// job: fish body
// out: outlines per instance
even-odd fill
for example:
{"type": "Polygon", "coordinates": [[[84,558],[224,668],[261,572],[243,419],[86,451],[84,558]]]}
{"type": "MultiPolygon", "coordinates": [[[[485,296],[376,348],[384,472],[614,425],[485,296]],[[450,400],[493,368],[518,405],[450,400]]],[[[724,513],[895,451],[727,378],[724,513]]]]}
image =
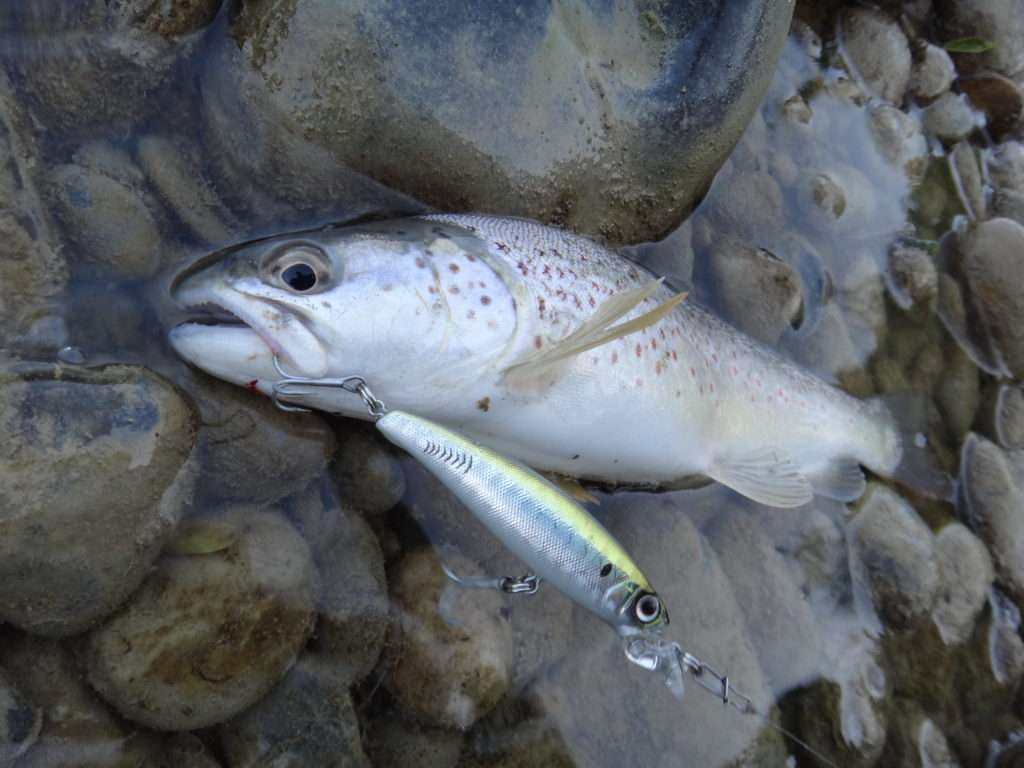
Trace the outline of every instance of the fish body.
{"type": "Polygon", "coordinates": [[[377,427],[388,440],[407,451],[456,495],[471,512],[534,573],[617,629],[622,635],[667,624],[667,612],[642,571],[612,535],[580,505],[535,472],[430,421],[407,413],[392,410],[377,421],[377,427]]]}
{"type": "MultiPolygon", "coordinates": [[[[311,378],[359,374],[394,408],[419,414],[538,469],[612,483],[667,485],[698,474],[711,477],[760,502],[776,506],[795,506],[808,501],[814,490],[845,501],[859,496],[865,484],[860,464],[888,475],[900,461],[903,446],[890,414],[877,404],[854,399],[769,350],[692,302],[684,301],[655,323],[549,364],[543,364],[618,297],[650,284],[654,277],[649,272],[589,239],[526,220],[473,215],[436,215],[273,238],[236,249],[212,264],[182,276],[173,291],[183,305],[214,305],[235,314],[245,325],[181,325],[171,333],[178,353],[216,376],[268,393],[277,377],[271,362],[275,353],[290,374],[311,378]],[[315,286],[293,287],[298,264],[315,272],[315,286]]],[[[356,417],[366,417],[358,396],[318,388],[305,404],[356,417]]],[[[623,318],[636,319],[672,299],[673,291],[662,285],[653,290],[623,318]]]]}

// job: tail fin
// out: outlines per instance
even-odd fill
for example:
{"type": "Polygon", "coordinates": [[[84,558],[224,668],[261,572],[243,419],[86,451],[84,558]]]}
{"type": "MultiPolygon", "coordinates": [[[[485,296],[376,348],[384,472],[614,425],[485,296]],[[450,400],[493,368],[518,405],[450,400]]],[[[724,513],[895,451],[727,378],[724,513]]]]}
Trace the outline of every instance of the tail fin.
{"type": "Polygon", "coordinates": [[[888,455],[892,457],[889,467],[879,467],[879,473],[928,498],[944,501],[952,501],[954,496],[954,480],[941,467],[933,449],[929,443],[929,405],[927,397],[921,393],[901,392],[882,395],[869,401],[871,407],[877,414],[883,430],[888,455]]]}

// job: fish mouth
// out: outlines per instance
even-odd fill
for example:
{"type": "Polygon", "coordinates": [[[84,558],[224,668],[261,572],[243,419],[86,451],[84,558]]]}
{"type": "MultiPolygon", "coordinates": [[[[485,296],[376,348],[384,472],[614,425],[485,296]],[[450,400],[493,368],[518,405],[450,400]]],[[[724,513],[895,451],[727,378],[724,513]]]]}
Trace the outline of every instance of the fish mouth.
{"type": "Polygon", "coordinates": [[[213,375],[239,384],[252,385],[253,381],[273,381],[282,377],[275,371],[274,358],[278,359],[290,374],[310,378],[321,378],[327,374],[326,354],[319,340],[296,315],[268,298],[249,296],[224,283],[191,285],[187,282],[174,291],[175,297],[190,317],[170,331],[170,341],[176,352],[191,363],[213,375]]]}

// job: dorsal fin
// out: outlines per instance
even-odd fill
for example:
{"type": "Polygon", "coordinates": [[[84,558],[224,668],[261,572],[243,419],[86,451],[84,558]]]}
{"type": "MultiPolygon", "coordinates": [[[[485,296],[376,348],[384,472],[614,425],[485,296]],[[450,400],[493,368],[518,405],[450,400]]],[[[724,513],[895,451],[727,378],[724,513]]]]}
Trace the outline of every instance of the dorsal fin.
{"type": "Polygon", "coordinates": [[[677,294],[651,310],[631,320],[612,325],[654,294],[662,286],[663,278],[657,278],[642,286],[613,295],[599,305],[591,317],[575,331],[547,348],[513,364],[504,369],[505,376],[527,377],[545,372],[553,365],[561,361],[653,325],[659,321],[686,298],[686,293],[677,294]]]}

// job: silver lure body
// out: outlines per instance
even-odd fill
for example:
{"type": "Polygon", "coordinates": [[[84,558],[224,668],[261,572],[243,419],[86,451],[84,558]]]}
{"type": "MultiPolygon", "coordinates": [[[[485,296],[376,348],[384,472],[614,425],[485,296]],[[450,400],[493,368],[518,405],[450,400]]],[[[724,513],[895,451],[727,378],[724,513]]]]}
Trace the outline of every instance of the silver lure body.
{"type": "Polygon", "coordinates": [[[523,465],[507,459],[425,419],[400,411],[390,412],[377,421],[377,427],[388,440],[407,451],[436,477],[514,554],[543,579],[624,634],[667,623],[667,614],[642,571],[616,540],[585,509],[544,478],[523,465]]]}

